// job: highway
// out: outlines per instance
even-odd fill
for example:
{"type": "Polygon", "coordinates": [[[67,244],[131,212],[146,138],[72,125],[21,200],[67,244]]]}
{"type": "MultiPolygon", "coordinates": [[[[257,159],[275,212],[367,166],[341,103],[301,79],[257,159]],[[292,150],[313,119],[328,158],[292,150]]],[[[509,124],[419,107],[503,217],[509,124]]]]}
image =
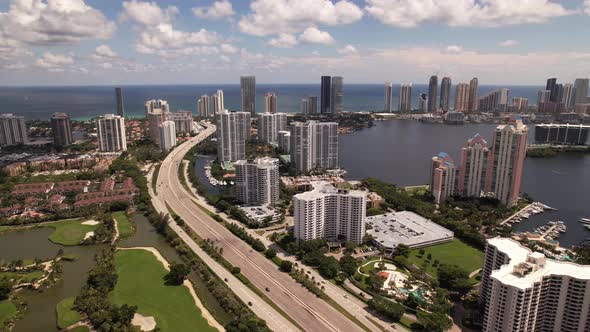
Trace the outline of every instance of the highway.
{"type": "MultiPolygon", "coordinates": [[[[216,246],[223,249],[223,257],[234,265],[240,267],[243,274],[259,289],[266,292],[267,296],[290,317],[294,320],[306,331],[363,331],[360,327],[322,300],[318,298],[302,286],[298,284],[288,275],[279,271],[275,265],[261,254],[252,250],[250,246],[235,236],[221,224],[217,222],[195,205],[196,200],[191,193],[185,190],[178,176],[178,170],[184,156],[190,149],[215,131],[215,126],[210,126],[199,135],[176,147],[161,164],[157,184],[157,200],[168,205],[178,215],[184,220],[186,224],[202,238],[213,240],[216,246]]],[[[165,208],[163,204],[159,204],[161,209],[165,208]]],[[[373,326],[375,331],[380,330],[373,326]]]]}

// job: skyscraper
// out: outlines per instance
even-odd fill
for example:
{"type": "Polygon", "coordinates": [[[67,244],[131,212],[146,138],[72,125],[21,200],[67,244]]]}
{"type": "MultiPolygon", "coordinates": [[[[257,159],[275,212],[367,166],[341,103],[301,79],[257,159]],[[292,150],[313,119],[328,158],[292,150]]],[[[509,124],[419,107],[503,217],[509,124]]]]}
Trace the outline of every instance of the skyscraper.
{"type": "Polygon", "coordinates": [[[329,113],[331,110],[331,77],[329,76],[322,76],[321,79],[321,90],[320,109],[320,113],[325,114],[325,113],[329,113]]]}
{"type": "Polygon", "coordinates": [[[211,116],[212,114],[210,110],[210,97],[207,95],[202,95],[197,101],[197,113],[199,117],[203,117],[205,118],[211,116]]]}
{"type": "Polygon", "coordinates": [[[429,84],[428,101],[428,110],[426,110],[430,113],[434,113],[437,111],[438,89],[438,76],[433,74],[430,78],[429,84]]]}
{"type": "Polygon", "coordinates": [[[332,77],[331,96],[331,113],[339,113],[343,111],[343,77],[339,76],[332,77]]]}
{"type": "Polygon", "coordinates": [[[477,133],[474,137],[468,140],[461,150],[461,162],[457,178],[457,193],[465,197],[477,197],[481,196],[485,183],[489,150],[487,146],[487,142],[477,133]]]}
{"type": "Polygon", "coordinates": [[[445,112],[449,111],[450,109],[450,98],[451,92],[452,82],[450,77],[443,77],[441,84],[440,106],[441,109],[445,112]]]}
{"type": "Polygon", "coordinates": [[[550,91],[550,97],[549,101],[556,102],[557,100],[557,93],[556,89],[557,79],[555,78],[549,78],[548,80],[547,78],[546,89],[544,89],[550,91]]]}
{"type": "Polygon", "coordinates": [[[97,118],[98,140],[98,146],[100,151],[105,152],[118,152],[127,150],[126,135],[126,130],[124,120],[124,118],[120,116],[112,114],[106,114],[97,118]]]}
{"type": "Polygon", "coordinates": [[[277,94],[273,92],[269,92],[265,94],[265,113],[276,113],[277,111],[277,94]]]}
{"type": "Polygon", "coordinates": [[[287,130],[284,131],[280,131],[277,133],[277,137],[279,148],[280,148],[282,153],[290,154],[290,144],[291,132],[287,130]]]}
{"type": "Polygon", "coordinates": [[[479,110],[482,112],[503,112],[507,111],[509,90],[506,88],[503,88],[496,90],[489,93],[480,98],[478,102],[479,106],[479,110]]]}
{"type": "Polygon", "coordinates": [[[150,140],[159,146],[160,140],[160,125],[166,120],[167,116],[170,111],[169,105],[167,101],[158,99],[159,100],[151,100],[147,101],[145,105],[146,111],[146,118],[148,125],[148,133],[150,140]]]}
{"type": "Polygon", "coordinates": [[[164,152],[170,151],[176,144],[176,130],[174,121],[164,121],[159,127],[160,141],[159,145],[161,150],[164,152]]]}
{"type": "Polygon", "coordinates": [[[409,113],[412,109],[411,94],[412,96],[412,85],[411,83],[409,84],[402,84],[400,87],[400,93],[398,111],[402,113],[409,113]]]}
{"type": "Polygon", "coordinates": [[[259,114],[258,121],[258,135],[259,141],[264,142],[268,144],[278,144],[278,132],[281,131],[287,130],[287,114],[283,113],[265,113],[259,114]]]}
{"type": "Polygon", "coordinates": [[[303,114],[309,114],[309,98],[305,97],[307,98],[302,98],[300,102],[300,113],[303,114]]]}
{"type": "Polygon", "coordinates": [[[252,160],[239,160],[234,164],[236,177],[235,178],[236,197],[242,203],[248,205],[264,205],[273,206],[279,201],[279,184],[280,180],[279,169],[279,160],[274,158],[265,157],[252,160]]]}
{"type": "Polygon", "coordinates": [[[384,111],[387,112],[391,113],[392,111],[392,99],[393,87],[391,82],[386,82],[385,85],[385,99],[384,97],[385,102],[385,106],[384,111]]]}
{"type": "Polygon", "coordinates": [[[317,114],[318,112],[318,97],[316,96],[310,96],[308,99],[308,114],[317,114]]]}
{"type": "Polygon", "coordinates": [[[428,111],[429,99],[428,95],[424,93],[421,93],[418,100],[419,101],[418,106],[419,104],[418,108],[420,112],[425,113],[428,111]]]}
{"type": "Polygon", "coordinates": [[[550,101],[551,90],[539,90],[538,95],[537,101],[537,105],[540,105],[541,103],[545,103],[550,101]]]}
{"type": "Polygon", "coordinates": [[[51,120],[51,124],[53,140],[53,144],[56,146],[66,146],[72,144],[73,142],[71,126],[70,117],[65,113],[61,112],[57,112],[53,114],[51,120]]]}
{"type": "Polygon", "coordinates": [[[460,83],[456,85],[455,101],[455,105],[454,110],[457,112],[467,112],[468,110],[470,98],[470,87],[471,86],[466,83],[460,83]]]}
{"type": "Polygon", "coordinates": [[[243,160],[246,159],[246,150],[245,152],[246,141],[249,137],[250,131],[250,113],[246,112],[230,112],[226,110],[216,114],[217,128],[217,136],[218,158],[219,162],[243,160]]]}
{"type": "Polygon", "coordinates": [[[478,110],[478,78],[474,77],[470,82],[469,86],[468,105],[467,110],[470,112],[477,112],[478,110]]]}
{"type": "Polygon", "coordinates": [[[180,111],[176,112],[173,112],[166,114],[166,121],[173,121],[175,124],[175,128],[176,134],[189,133],[193,131],[193,119],[191,111],[180,111]]]}
{"type": "Polygon", "coordinates": [[[516,112],[523,112],[527,111],[528,107],[528,98],[518,97],[513,97],[511,102],[513,111],[516,112]]]}
{"type": "Polygon", "coordinates": [[[435,204],[439,204],[455,193],[456,169],[455,164],[451,157],[446,153],[442,152],[432,158],[431,178],[430,185],[431,191],[434,197],[435,204]]]}
{"type": "Polygon", "coordinates": [[[574,84],[575,92],[575,96],[574,105],[577,104],[583,104],[588,103],[588,101],[589,79],[587,78],[579,78],[575,80],[574,84]]]}
{"type": "Polygon", "coordinates": [[[212,100],[213,110],[214,114],[222,113],[225,110],[224,105],[224,95],[222,90],[217,90],[216,94],[212,96],[211,95],[212,100]]]}
{"type": "Polygon", "coordinates": [[[10,113],[2,113],[0,116],[0,146],[7,146],[14,145],[23,144],[28,142],[28,137],[24,117],[10,113]]]}
{"type": "Polygon", "coordinates": [[[151,112],[162,113],[166,113],[170,112],[170,108],[167,101],[159,99],[157,100],[151,99],[153,100],[149,100],[145,103],[145,107],[146,115],[151,112]]]}
{"type": "Polygon", "coordinates": [[[255,76],[241,76],[240,80],[241,102],[241,111],[250,113],[251,118],[252,117],[256,116],[256,108],[255,104],[256,92],[256,81],[255,76]]]}
{"type": "Polygon", "coordinates": [[[570,83],[566,83],[563,87],[563,97],[560,101],[564,103],[566,110],[571,110],[574,108],[575,102],[575,90],[574,85],[570,83]]]}
{"type": "Polygon", "coordinates": [[[117,111],[117,115],[124,117],[124,104],[123,99],[122,88],[118,87],[116,87],[115,90],[116,95],[117,111]]]}
{"type": "Polygon", "coordinates": [[[555,88],[555,102],[558,103],[562,102],[564,94],[564,85],[562,84],[556,84],[554,90],[555,88]]]}
{"type": "Polygon", "coordinates": [[[320,170],[333,169],[338,167],[338,123],[331,122],[306,121],[308,122],[295,122],[291,123],[290,148],[291,162],[295,164],[297,173],[306,173],[316,169],[320,170]]]}

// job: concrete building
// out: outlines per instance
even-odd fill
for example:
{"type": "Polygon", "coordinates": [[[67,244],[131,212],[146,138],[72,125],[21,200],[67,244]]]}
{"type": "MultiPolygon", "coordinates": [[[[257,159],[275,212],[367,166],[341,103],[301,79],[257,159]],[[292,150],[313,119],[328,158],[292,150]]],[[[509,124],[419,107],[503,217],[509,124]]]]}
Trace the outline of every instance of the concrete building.
{"type": "Polygon", "coordinates": [[[290,142],[291,146],[290,149],[291,163],[294,163],[298,173],[307,173],[311,171],[318,170],[334,169],[338,167],[338,123],[329,122],[308,121],[304,123],[300,122],[292,122],[290,129],[290,142]]]}
{"type": "Polygon", "coordinates": [[[442,152],[438,155],[433,157],[432,162],[430,188],[433,195],[435,203],[439,204],[455,193],[456,175],[457,171],[453,159],[446,153],[442,152]]]}
{"type": "Polygon", "coordinates": [[[166,113],[170,112],[170,108],[168,102],[165,100],[160,100],[162,99],[155,100],[154,99],[146,101],[145,105],[145,109],[146,115],[151,112],[152,113],[166,113]]]}
{"type": "Polygon", "coordinates": [[[566,110],[571,110],[574,108],[575,102],[575,89],[573,84],[569,83],[563,85],[563,98],[559,101],[565,104],[566,110]]]}
{"type": "Polygon", "coordinates": [[[278,145],[282,152],[288,154],[290,153],[290,144],[291,132],[289,131],[279,131],[277,134],[278,145]]]}
{"type": "Polygon", "coordinates": [[[240,160],[234,163],[236,178],[235,176],[236,196],[241,203],[248,205],[264,205],[273,206],[279,201],[279,160],[274,158],[265,157],[252,160],[240,160]]]}
{"type": "Polygon", "coordinates": [[[412,108],[412,102],[411,98],[412,94],[412,85],[411,83],[409,84],[402,84],[400,87],[400,93],[398,107],[398,111],[402,113],[407,113],[411,112],[412,108]]]}
{"type": "Polygon", "coordinates": [[[123,117],[125,116],[124,107],[124,103],[123,99],[122,88],[118,87],[116,87],[115,90],[116,97],[117,115],[123,117]]]}
{"type": "Polygon", "coordinates": [[[588,103],[589,78],[579,78],[575,80],[574,85],[575,92],[574,97],[574,105],[577,104],[583,104],[588,103]]]}
{"type": "Polygon", "coordinates": [[[100,151],[105,152],[118,152],[127,150],[126,132],[124,118],[120,116],[112,114],[106,114],[97,118],[98,141],[98,146],[100,151]]]}
{"type": "Polygon", "coordinates": [[[251,117],[256,117],[256,104],[255,106],[256,98],[256,81],[255,76],[241,76],[240,79],[241,104],[241,112],[249,112],[251,117]]]}
{"type": "Polygon", "coordinates": [[[331,110],[331,77],[329,76],[322,76],[321,78],[321,82],[320,109],[320,113],[324,114],[325,113],[329,113],[331,110]]]}
{"type": "Polygon", "coordinates": [[[449,77],[443,77],[441,84],[440,105],[440,107],[444,113],[450,110],[450,99],[452,84],[451,78],[449,77]]]}
{"type": "Polygon", "coordinates": [[[385,90],[384,101],[385,103],[384,112],[388,112],[391,113],[392,111],[392,100],[393,86],[391,82],[386,82],[385,85],[385,90]]]}
{"type": "Polygon", "coordinates": [[[213,94],[211,97],[213,109],[214,114],[212,114],[213,117],[215,113],[216,114],[221,113],[225,110],[224,105],[224,95],[222,90],[217,90],[217,91],[214,96],[213,94]]]}
{"type": "Polygon", "coordinates": [[[574,145],[590,145],[590,126],[581,124],[577,125],[571,124],[539,124],[535,126],[535,143],[540,144],[551,144],[574,145]]]}
{"type": "Polygon", "coordinates": [[[272,114],[277,113],[277,94],[273,92],[269,92],[265,94],[265,113],[270,113],[272,114]]]}
{"type": "Polygon", "coordinates": [[[512,109],[513,112],[517,112],[519,113],[524,112],[528,110],[528,98],[520,97],[513,97],[511,101],[512,109]]]}
{"type": "Polygon", "coordinates": [[[307,115],[312,114],[316,114],[317,112],[318,103],[317,98],[316,96],[309,96],[311,97],[306,97],[301,99],[300,106],[300,113],[303,114],[307,115]]]}
{"type": "Polygon", "coordinates": [[[498,331],[564,331],[581,332],[590,330],[590,267],[567,262],[554,261],[545,257],[542,253],[534,252],[511,239],[505,238],[487,239],[482,277],[480,301],[484,307],[483,332],[498,331]]]}
{"type": "Polygon", "coordinates": [[[217,128],[217,136],[218,158],[219,162],[224,162],[228,161],[232,162],[246,159],[246,153],[245,149],[246,141],[249,137],[250,131],[250,113],[246,112],[230,112],[226,110],[216,114],[217,128]]]}
{"type": "Polygon", "coordinates": [[[176,144],[176,126],[174,121],[167,120],[162,123],[159,128],[160,138],[160,142],[159,144],[160,148],[163,152],[167,152],[171,150],[176,144]]]}
{"type": "Polygon", "coordinates": [[[350,241],[361,245],[365,232],[366,206],[366,191],[353,191],[338,189],[326,182],[320,181],[313,183],[313,190],[293,196],[294,216],[294,236],[299,241],[306,241],[316,239],[324,239],[332,241],[350,241]]]}
{"type": "Polygon", "coordinates": [[[469,85],[465,83],[460,83],[456,85],[455,101],[455,105],[454,109],[456,112],[460,112],[464,113],[468,111],[469,107],[470,95],[469,96],[470,90],[469,85]]]}
{"type": "Polygon", "coordinates": [[[478,78],[473,78],[470,82],[469,86],[468,107],[469,108],[467,108],[469,112],[477,112],[478,110],[478,78]]]}
{"type": "Polygon", "coordinates": [[[206,118],[211,116],[215,113],[211,112],[210,108],[211,104],[210,97],[207,95],[202,95],[197,101],[197,115],[200,117],[206,118]]]}
{"type": "Polygon", "coordinates": [[[71,124],[70,118],[68,114],[61,112],[57,112],[53,114],[51,120],[51,124],[53,140],[53,145],[61,147],[69,145],[73,143],[71,124]]]}
{"type": "Polygon", "coordinates": [[[457,193],[462,196],[469,197],[477,197],[481,196],[485,183],[489,150],[487,146],[487,143],[484,138],[477,133],[474,137],[468,140],[461,150],[461,162],[459,168],[457,179],[457,193]]]}
{"type": "Polygon", "coordinates": [[[427,109],[429,113],[434,113],[437,111],[438,89],[438,76],[433,74],[430,78],[429,82],[428,101],[428,109],[427,109]]]}
{"type": "Polygon", "coordinates": [[[333,76],[331,82],[331,101],[330,105],[331,109],[331,113],[341,113],[343,110],[343,77],[339,76],[333,76]]]}
{"type": "Polygon", "coordinates": [[[430,104],[428,95],[424,93],[423,93],[419,95],[418,102],[418,110],[422,113],[426,113],[428,110],[428,105],[430,104]]]}
{"type": "Polygon", "coordinates": [[[159,144],[160,140],[160,133],[159,129],[161,124],[167,119],[167,116],[170,111],[169,105],[167,101],[158,99],[159,100],[150,100],[146,102],[145,106],[146,114],[146,118],[148,126],[148,133],[149,137],[155,144],[159,144]]]}
{"type": "Polygon", "coordinates": [[[258,120],[258,137],[259,141],[264,142],[268,144],[278,144],[278,132],[287,130],[287,114],[283,113],[264,113],[259,115],[258,120]]]}
{"type": "Polygon", "coordinates": [[[28,137],[24,117],[10,113],[2,113],[0,116],[0,146],[7,146],[14,145],[23,144],[28,142],[28,137]]]}
{"type": "Polygon", "coordinates": [[[556,87],[557,85],[557,79],[555,78],[549,78],[548,80],[547,78],[546,86],[545,90],[550,91],[550,94],[549,101],[554,102],[558,102],[557,95],[557,91],[556,87]]]}
{"type": "Polygon", "coordinates": [[[166,121],[173,121],[175,124],[176,135],[177,134],[189,133],[193,131],[193,117],[191,111],[179,111],[177,112],[168,113],[166,117],[166,121]]]}
{"type": "Polygon", "coordinates": [[[309,99],[307,98],[302,98],[300,101],[300,113],[305,115],[310,114],[309,111],[309,99]]]}
{"type": "Polygon", "coordinates": [[[478,109],[482,112],[503,112],[507,111],[508,107],[508,101],[509,91],[507,88],[503,88],[491,92],[485,95],[479,99],[479,104],[478,109]]]}
{"type": "Polygon", "coordinates": [[[494,131],[492,142],[492,146],[487,163],[485,190],[486,193],[493,193],[494,197],[503,203],[510,206],[514,205],[517,201],[519,196],[527,142],[528,127],[522,124],[522,121],[517,119],[513,123],[506,125],[499,125],[494,131]]]}
{"type": "Polygon", "coordinates": [[[551,92],[550,90],[539,90],[538,93],[537,101],[537,105],[539,105],[542,103],[550,102],[550,98],[551,92]]]}

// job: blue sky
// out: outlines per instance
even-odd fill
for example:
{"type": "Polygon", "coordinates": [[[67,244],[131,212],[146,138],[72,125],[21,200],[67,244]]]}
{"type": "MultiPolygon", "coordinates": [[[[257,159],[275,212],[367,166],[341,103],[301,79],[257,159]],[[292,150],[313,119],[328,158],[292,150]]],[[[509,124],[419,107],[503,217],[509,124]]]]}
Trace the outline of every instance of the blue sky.
{"type": "Polygon", "coordinates": [[[563,82],[590,75],[590,0],[260,0],[169,0],[165,1],[63,0],[0,0],[0,85],[129,84],[198,84],[237,83],[240,75],[254,74],[261,83],[316,83],[322,74],[342,75],[349,83],[381,83],[385,81],[425,83],[431,74],[448,75],[457,83],[477,76],[482,84],[542,84],[547,77],[554,76],[563,82]]]}

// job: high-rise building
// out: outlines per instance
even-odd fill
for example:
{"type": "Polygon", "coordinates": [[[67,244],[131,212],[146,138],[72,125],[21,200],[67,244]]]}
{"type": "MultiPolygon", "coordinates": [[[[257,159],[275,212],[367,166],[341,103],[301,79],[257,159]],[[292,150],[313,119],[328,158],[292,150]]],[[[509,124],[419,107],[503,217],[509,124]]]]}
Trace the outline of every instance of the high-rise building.
{"type": "Polygon", "coordinates": [[[461,162],[458,173],[457,180],[457,187],[456,189],[458,194],[465,197],[480,197],[483,191],[485,183],[489,150],[487,146],[487,142],[477,133],[474,137],[468,140],[461,150],[461,162]]]}
{"type": "Polygon", "coordinates": [[[145,106],[146,114],[146,118],[148,125],[148,133],[149,137],[154,143],[158,145],[160,141],[160,132],[159,128],[162,123],[166,120],[167,115],[170,111],[169,105],[167,101],[158,99],[159,100],[150,100],[146,102],[145,106]]]}
{"type": "Polygon", "coordinates": [[[443,77],[441,84],[440,106],[441,109],[445,112],[449,111],[450,109],[450,98],[451,92],[452,82],[450,77],[443,77]]]}
{"type": "Polygon", "coordinates": [[[256,81],[255,76],[242,76],[240,79],[241,103],[241,111],[250,113],[251,118],[256,116],[256,107],[255,103],[256,93],[256,81]]]}
{"type": "Polygon", "coordinates": [[[27,131],[25,123],[24,117],[10,113],[2,113],[0,116],[0,146],[6,146],[22,144],[27,143],[28,141],[27,131]]]}
{"type": "Polygon", "coordinates": [[[574,108],[575,102],[575,90],[574,85],[570,83],[566,83],[563,87],[563,98],[559,101],[561,102],[565,105],[566,109],[567,110],[571,110],[574,108]]]}
{"type": "Polygon", "coordinates": [[[71,124],[70,118],[68,114],[61,112],[57,112],[53,114],[51,120],[51,124],[53,140],[53,144],[60,147],[69,145],[73,143],[71,124]]]}
{"type": "Polygon", "coordinates": [[[215,113],[216,114],[221,113],[225,110],[224,105],[224,95],[222,90],[217,90],[216,94],[211,96],[212,100],[213,110],[214,114],[212,114],[213,117],[215,113]]]}
{"type": "Polygon", "coordinates": [[[315,170],[320,170],[333,169],[338,167],[338,123],[331,122],[306,121],[308,122],[295,122],[291,123],[290,148],[291,162],[295,164],[297,173],[306,173],[315,170]]]}
{"type": "Polygon", "coordinates": [[[495,197],[504,204],[511,206],[517,203],[519,196],[527,142],[528,128],[521,120],[517,119],[513,123],[506,125],[499,125],[495,130],[493,135],[491,152],[488,159],[487,164],[485,188],[485,193],[493,193],[495,197]]]}
{"type": "Polygon", "coordinates": [[[590,330],[590,266],[548,259],[541,253],[532,251],[514,240],[507,238],[493,238],[487,240],[482,277],[480,296],[480,302],[484,308],[483,332],[500,331],[564,331],[581,332],[590,330]]]}
{"type": "Polygon", "coordinates": [[[166,115],[166,121],[174,121],[175,125],[176,134],[189,133],[193,131],[193,117],[191,111],[180,111],[176,112],[171,112],[166,115]]]}
{"type": "Polygon", "coordinates": [[[115,88],[116,99],[117,111],[117,115],[124,117],[124,103],[123,99],[122,88],[118,87],[115,88]]]}
{"type": "Polygon", "coordinates": [[[535,124],[534,136],[536,144],[548,144],[571,145],[590,145],[590,125],[576,124],[535,124]]]}
{"type": "Polygon", "coordinates": [[[318,97],[316,96],[310,96],[308,99],[308,114],[317,114],[318,112],[318,97]]]}
{"type": "Polygon", "coordinates": [[[279,201],[279,184],[280,180],[279,169],[279,160],[274,158],[265,157],[252,160],[240,160],[234,163],[235,171],[236,175],[235,179],[236,193],[237,199],[242,203],[248,205],[264,205],[273,206],[279,201]]]}
{"type": "Polygon", "coordinates": [[[222,112],[216,114],[217,128],[217,136],[218,158],[220,162],[243,160],[246,159],[245,145],[250,133],[250,113],[246,112],[230,112],[225,110],[222,112]]]}
{"type": "Polygon", "coordinates": [[[430,78],[429,82],[428,101],[428,112],[430,113],[434,113],[437,111],[438,89],[438,76],[433,74],[430,78]]]}
{"type": "Polygon", "coordinates": [[[277,137],[279,147],[283,153],[289,154],[290,152],[290,141],[291,135],[290,131],[284,130],[286,131],[280,131],[277,133],[278,139],[277,137]]]}
{"type": "Polygon", "coordinates": [[[307,98],[302,98],[300,102],[300,113],[305,115],[309,114],[309,99],[307,98]]]}
{"type": "Polygon", "coordinates": [[[163,152],[167,152],[171,150],[176,144],[176,130],[174,121],[164,121],[159,127],[160,138],[160,142],[159,144],[160,148],[163,152]]]}
{"type": "Polygon", "coordinates": [[[118,152],[127,150],[126,132],[124,118],[120,116],[112,114],[106,114],[97,118],[98,140],[98,146],[100,151],[105,152],[118,152]]]}
{"type": "Polygon", "coordinates": [[[207,118],[208,117],[213,115],[213,114],[210,109],[211,102],[210,101],[210,97],[207,95],[202,95],[197,101],[197,113],[199,117],[207,118]]]}
{"type": "Polygon", "coordinates": [[[511,101],[512,108],[513,112],[523,112],[527,111],[528,107],[528,98],[520,97],[513,97],[511,101]]]}
{"type": "Polygon", "coordinates": [[[554,89],[555,91],[555,102],[562,102],[564,95],[564,85],[562,84],[556,84],[554,89]]]}
{"type": "Polygon", "coordinates": [[[556,78],[548,78],[547,81],[545,90],[551,91],[550,92],[550,94],[549,101],[553,102],[557,102],[557,92],[556,88],[557,80],[556,78]]]}
{"type": "Polygon", "coordinates": [[[278,145],[278,132],[281,131],[287,130],[287,114],[283,113],[265,113],[259,114],[258,121],[258,135],[259,141],[264,142],[268,144],[278,145]]]}
{"type": "Polygon", "coordinates": [[[412,108],[412,103],[411,99],[412,93],[412,85],[411,83],[409,84],[402,84],[400,87],[400,95],[399,100],[398,111],[402,113],[407,113],[411,112],[412,108]]]}
{"type": "Polygon", "coordinates": [[[343,110],[343,77],[339,76],[334,76],[331,80],[331,101],[330,105],[331,109],[331,113],[341,113],[343,110]]]}
{"type": "Polygon", "coordinates": [[[145,105],[146,116],[149,113],[166,113],[170,112],[170,108],[167,101],[165,100],[157,99],[159,100],[155,100],[151,99],[153,100],[148,100],[145,105]]]}
{"type": "Polygon", "coordinates": [[[506,112],[508,107],[508,103],[509,89],[503,88],[491,92],[485,95],[479,99],[479,105],[478,107],[481,112],[506,112]]]}
{"type": "Polygon", "coordinates": [[[418,108],[420,112],[425,113],[428,111],[429,99],[428,95],[424,93],[423,93],[419,95],[418,102],[418,108]]]}
{"type": "Polygon", "coordinates": [[[478,110],[478,78],[473,78],[470,82],[469,86],[468,105],[467,110],[470,112],[477,112],[478,110]]]}
{"type": "Polygon", "coordinates": [[[583,104],[588,103],[588,100],[589,80],[588,78],[577,78],[574,83],[575,93],[574,104],[583,104]]]}
{"type": "Polygon", "coordinates": [[[273,92],[269,92],[265,94],[265,113],[270,113],[272,114],[277,113],[277,94],[273,92]]]}
{"type": "Polygon", "coordinates": [[[539,90],[538,92],[537,105],[540,105],[541,103],[545,103],[550,101],[551,90],[539,90]]]}
{"type": "Polygon", "coordinates": [[[331,77],[329,76],[323,76],[322,75],[321,80],[320,113],[325,114],[325,113],[329,113],[331,110],[331,77]]]}
{"type": "Polygon", "coordinates": [[[361,245],[365,232],[366,210],[366,193],[362,191],[353,191],[338,189],[326,182],[312,182],[313,190],[293,196],[294,218],[294,236],[299,241],[306,241],[316,239],[325,239],[334,241],[341,240],[353,242],[361,245]]]}
{"type": "Polygon", "coordinates": [[[384,101],[385,99],[385,105],[384,112],[388,112],[391,113],[392,111],[392,100],[393,86],[391,82],[386,82],[385,85],[385,96],[384,101]]]}
{"type": "Polygon", "coordinates": [[[456,85],[455,101],[455,105],[454,110],[457,112],[467,112],[469,108],[470,95],[470,86],[466,83],[460,83],[456,85]]]}
{"type": "Polygon", "coordinates": [[[456,169],[455,164],[451,157],[446,153],[442,152],[432,158],[431,180],[430,185],[431,191],[434,197],[435,204],[439,204],[455,193],[456,173],[456,169]]]}

